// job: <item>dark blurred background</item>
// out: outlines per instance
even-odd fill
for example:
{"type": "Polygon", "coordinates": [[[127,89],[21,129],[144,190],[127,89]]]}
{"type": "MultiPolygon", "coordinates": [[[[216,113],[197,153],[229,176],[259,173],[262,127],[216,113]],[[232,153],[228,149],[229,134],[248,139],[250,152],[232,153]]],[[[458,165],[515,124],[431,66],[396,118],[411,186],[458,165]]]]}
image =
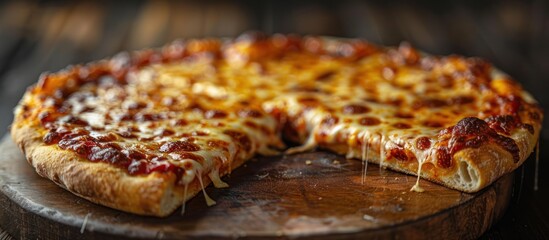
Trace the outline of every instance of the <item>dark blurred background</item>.
{"type": "MultiPolygon", "coordinates": [[[[203,1],[143,1],[0,1],[0,135],[6,133],[12,120],[12,110],[28,85],[37,81],[39,74],[45,71],[56,71],[70,64],[86,62],[110,56],[121,51],[160,46],[177,38],[236,36],[245,31],[258,30],[268,33],[288,33],[311,34],[362,38],[378,44],[396,45],[405,40],[427,52],[445,55],[455,53],[468,56],[479,56],[489,60],[496,66],[511,75],[536,97],[545,109],[549,109],[549,4],[545,1],[389,1],[285,1],[281,0],[203,1]]],[[[521,171],[526,173],[526,178],[519,178],[520,186],[527,182],[524,192],[521,187],[505,219],[484,237],[491,238],[538,237],[549,238],[549,207],[545,207],[549,199],[544,171],[540,170],[540,191],[532,191],[534,161],[529,161],[521,171]]],[[[542,144],[542,154],[549,151],[544,145],[549,137],[549,121],[545,120],[545,127],[542,144]]],[[[542,162],[541,170],[546,165],[542,162]]]]}

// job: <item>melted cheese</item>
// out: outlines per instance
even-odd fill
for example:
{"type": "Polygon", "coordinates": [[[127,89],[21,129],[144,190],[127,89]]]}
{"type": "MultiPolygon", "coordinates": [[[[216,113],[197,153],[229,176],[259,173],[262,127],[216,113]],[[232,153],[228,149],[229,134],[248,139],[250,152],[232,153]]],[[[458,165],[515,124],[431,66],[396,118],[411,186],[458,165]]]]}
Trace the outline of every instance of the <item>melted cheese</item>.
{"type": "Polygon", "coordinates": [[[368,163],[369,155],[369,145],[370,145],[368,140],[369,138],[367,132],[363,132],[362,137],[362,145],[361,158],[363,166],[362,171],[362,172],[361,184],[364,184],[367,174],[368,163]]]}
{"type": "MultiPolygon", "coordinates": [[[[215,203],[205,192],[202,177],[207,175],[217,187],[228,187],[219,177],[232,172],[234,159],[248,159],[257,153],[268,155],[279,153],[272,148],[282,147],[279,129],[289,124],[302,145],[286,150],[288,154],[310,150],[318,146],[346,145],[348,158],[359,158],[363,161],[362,184],[366,176],[368,161],[377,161],[382,168],[398,165],[408,172],[416,172],[418,178],[412,190],[420,191],[419,178],[422,174],[422,166],[427,163],[436,164],[433,148],[440,130],[455,124],[457,120],[468,116],[487,117],[484,111],[486,102],[498,92],[514,92],[512,84],[505,80],[493,81],[491,86],[476,87],[474,72],[468,67],[473,61],[458,57],[436,58],[416,53],[426,64],[411,56],[416,50],[375,49],[370,55],[354,58],[340,57],[336,54],[319,54],[308,51],[280,50],[282,44],[274,40],[265,46],[258,43],[237,42],[216,50],[215,54],[200,53],[199,49],[215,48],[219,44],[188,45],[188,51],[197,53],[177,62],[150,65],[130,72],[127,77],[127,84],[100,83],[84,85],[67,99],[73,115],[77,115],[102,134],[116,132],[122,129],[135,129],[130,133],[137,135],[128,137],[129,133],[120,133],[117,142],[125,149],[135,149],[147,154],[165,156],[170,163],[185,170],[178,182],[185,186],[185,199],[189,184],[198,179],[208,206],[215,203]],[[158,146],[166,143],[182,141],[198,145],[200,149],[187,152],[160,152],[158,146]],[[421,150],[416,147],[416,141],[419,136],[429,137],[433,142],[429,149],[421,150]],[[259,109],[261,116],[240,116],[239,111],[246,108],[259,109]],[[240,143],[226,132],[236,130],[247,138],[240,143]],[[160,129],[172,130],[172,135],[161,136],[156,133],[160,129]],[[378,152],[380,159],[371,159],[370,151],[378,152]],[[391,155],[395,149],[402,151],[398,157],[391,155]],[[182,124],[173,124],[183,120],[182,124]],[[156,147],[142,146],[149,144],[156,147]]],[[[330,45],[333,49],[325,51],[339,51],[337,45],[330,45]]],[[[54,105],[46,100],[45,105],[54,105]]]]}

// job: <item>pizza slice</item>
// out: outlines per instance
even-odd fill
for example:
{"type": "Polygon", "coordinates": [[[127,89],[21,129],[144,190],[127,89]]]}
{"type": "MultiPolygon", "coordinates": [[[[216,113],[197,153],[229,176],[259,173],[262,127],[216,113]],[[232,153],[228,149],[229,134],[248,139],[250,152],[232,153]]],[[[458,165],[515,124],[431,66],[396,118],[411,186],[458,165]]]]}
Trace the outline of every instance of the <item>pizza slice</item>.
{"type": "Polygon", "coordinates": [[[12,135],[38,173],[79,196],[103,205],[137,214],[163,216],[171,213],[183,203],[202,191],[208,205],[216,204],[203,189],[213,181],[214,187],[228,187],[220,178],[229,173],[255,154],[270,155],[279,153],[271,148],[283,146],[276,133],[276,123],[256,105],[247,103],[220,101],[174,88],[165,82],[152,82],[149,72],[143,71],[127,79],[127,83],[121,84],[110,76],[103,76],[98,81],[80,82],[77,91],[63,93],[56,84],[70,85],[73,77],[88,73],[89,67],[76,67],[68,71],[43,77],[40,83],[31,90],[34,94],[27,94],[22,104],[16,111],[17,121],[12,127],[12,135]]]}
{"type": "Polygon", "coordinates": [[[233,40],[206,39],[172,43],[159,50],[147,50],[85,65],[72,67],[57,73],[43,75],[38,83],[27,91],[16,110],[11,132],[14,139],[38,173],[79,196],[106,206],[142,215],[165,216],[202,191],[209,205],[214,203],[203,189],[212,181],[216,187],[227,187],[220,178],[257,154],[273,155],[284,149],[283,139],[301,145],[287,150],[286,155],[319,147],[398,171],[418,175],[418,181],[411,189],[420,192],[419,177],[465,192],[478,191],[504,174],[516,169],[532,151],[539,136],[543,114],[533,98],[509,77],[492,68],[487,62],[475,58],[425,55],[406,44],[396,48],[383,48],[363,41],[312,37],[245,35],[233,40]]]}

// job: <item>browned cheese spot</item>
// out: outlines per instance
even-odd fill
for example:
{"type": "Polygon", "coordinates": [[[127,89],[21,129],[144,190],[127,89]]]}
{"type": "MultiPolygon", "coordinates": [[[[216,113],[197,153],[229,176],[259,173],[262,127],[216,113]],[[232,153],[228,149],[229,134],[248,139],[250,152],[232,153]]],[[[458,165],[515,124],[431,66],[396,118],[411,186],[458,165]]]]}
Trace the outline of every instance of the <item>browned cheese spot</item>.
{"type": "Polygon", "coordinates": [[[362,117],[364,118],[360,118],[359,121],[360,124],[366,126],[371,126],[378,125],[382,122],[377,118],[373,117],[362,117]]]}

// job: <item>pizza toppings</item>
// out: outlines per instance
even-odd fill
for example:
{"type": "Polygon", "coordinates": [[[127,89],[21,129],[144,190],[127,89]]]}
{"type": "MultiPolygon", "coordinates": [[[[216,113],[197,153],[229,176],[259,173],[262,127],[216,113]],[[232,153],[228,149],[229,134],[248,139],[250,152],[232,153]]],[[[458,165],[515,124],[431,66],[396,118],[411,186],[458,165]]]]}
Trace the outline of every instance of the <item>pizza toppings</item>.
{"type": "MultiPolygon", "coordinates": [[[[432,79],[444,79],[448,88],[462,78],[478,87],[491,79],[486,73],[490,68],[483,61],[473,60],[464,60],[453,56],[445,58],[429,57],[421,57],[417,51],[407,44],[403,44],[396,50],[390,50],[380,55],[381,62],[388,61],[379,67],[379,74],[396,92],[392,98],[377,95],[380,90],[367,88],[366,95],[359,95],[359,99],[367,99],[366,102],[353,102],[353,99],[334,90],[345,86],[337,83],[341,74],[338,69],[333,67],[319,71],[310,78],[312,85],[305,81],[300,84],[291,84],[286,87],[284,82],[280,82],[281,87],[273,87],[278,91],[291,91],[297,88],[315,88],[315,91],[296,95],[300,110],[296,111],[297,115],[290,116],[291,128],[295,128],[301,137],[308,134],[302,131],[311,131],[312,127],[308,126],[307,111],[326,110],[331,113],[323,117],[318,124],[322,127],[314,132],[319,136],[307,138],[328,141],[332,138],[340,142],[345,141],[346,133],[340,132],[342,128],[348,128],[353,121],[376,132],[416,129],[420,126],[435,130],[448,125],[446,119],[456,115],[460,115],[459,111],[445,112],[447,108],[474,103],[477,99],[466,92],[447,97],[436,94],[439,90],[430,85],[425,88],[434,94],[410,95],[400,95],[417,88],[407,82],[405,72],[415,68],[437,72],[439,68],[443,75],[427,76],[424,80],[426,84],[433,84],[432,79]],[[331,93],[341,97],[346,103],[338,108],[320,99],[325,99],[324,93],[331,93]],[[441,117],[426,119],[421,121],[415,119],[424,117],[414,112],[432,111],[437,109],[441,117]],[[388,107],[392,109],[399,109],[391,116],[404,121],[392,121],[380,112],[388,107]],[[339,114],[351,117],[341,120],[339,114]],[[374,105],[364,104],[371,101],[374,105]]],[[[172,137],[184,137],[188,135],[179,133],[173,128],[195,126],[190,117],[175,117],[169,112],[149,112],[160,106],[177,109],[178,104],[184,103],[186,111],[201,113],[199,119],[213,120],[212,126],[226,127],[225,119],[231,119],[233,115],[248,119],[274,118],[281,121],[280,117],[263,115],[262,110],[250,108],[231,109],[208,108],[206,101],[178,99],[177,95],[154,97],[149,100],[132,98],[125,93],[118,91],[125,85],[139,84],[140,79],[131,80],[127,83],[118,83],[102,84],[98,84],[96,89],[87,93],[77,92],[73,94],[63,91],[55,95],[56,99],[74,98],[78,104],[68,105],[56,100],[54,106],[61,105],[65,107],[85,109],[91,113],[98,112],[98,105],[89,105],[90,99],[97,99],[102,91],[109,94],[108,99],[123,99],[123,112],[103,112],[118,122],[152,123],[148,125],[132,126],[120,126],[116,133],[126,141],[134,139],[145,141],[159,140],[163,138],[173,139],[158,143],[157,150],[159,154],[181,153],[185,155],[203,150],[192,138],[174,139],[172,137]],[[162,123],[167,120],[171,123],[168,127],[162,123]],[[144,134],[151,129],[151,135],[144,134]],[[162,126],[158,126],[153,122],[159,122],[162,126]]],[[[436,145],[437,163],[444,168],[452,167],[452,155],[461,149],[478,147],[487,142],[492,141],[513,152],[515,147],[506,137],[492,133],[493,129],[497,132],[508,135],[514,129],[520,127],[532,131],[531,125],[521,123],[519,118],[515,117],[521,102],[520,98],[510,95],[498,96],[490,104],[500,106],[498,113],[511,114],[488,117],[485,122],[475,118],[465,118],[454,126],[446,130],[447,134],[439,134],[437,140],[426,136],[418,138],[414,145],[417,149],[425,151],[436,145]]],[[[222,59],[217,53],[220,47],[219,41],[190,41],[185,51],[174,54],[164,49],[165,58],[174,60],[176,55],[199,63],[202,55],[193,55],[199,52],[213,52],[218,66],[223,66],[222,59]]],[[[42,124],[57,122],[65,125],[86,127],[90,125],[87,121],[71,115],[62,116],[62,114],[45,111],[38,116],[42,124]]],[[[228,136],[246,152],[252,152],[255,144],[248,134],[236,129],[226,129],[221,132],[228,136]]],[[[323,47],[319,39],[310,38],[305,41],[304,49],[315,54],[335,54],[334,64],[339,64],[337,57],[350,55],[346,53],[318,50],[323,47]]],[[[159,61],[162,56],[149,50],[138,54],[134,61],[133,71],[159,61]]],[[[403,161],[416,158],[412,152],[401,147],[387,149],[386,157],[403,161]]],[[[63,132],[52,129],[43,137],[47,144],[63,141],[63,132]]],[[[250,120],[244,120],[242,125],[268,135],[276,132],[250,120]]],[[[275,72],[264,69],[277,62],[266,64],[264,59],[273,55],[260,55],[248,56],[247,61],[259,61],[264,71],[275,72]]],[[[255,38],[253,41],[241,39],[234,46],[249,47],[262,41],[269,41],[269,38],[255,38]]],[[[91,156],[97,159],[112,155],[118,157],[114,149],[108,148],[91,156]]],[[[86,144],[68,147],[64,141],[65,148],[86,152],[86,144]]],[[[303,55],[303,61],[294,63],[300,69],[305,61],[318,62],[316,58],[307,60],[310,55],[303,55]]],[[[273,39],[273,46],[283,46],[272,51],[284,49],[283,45],[290,43],[273,39]]],[[[224,92],[241,91],[218,82],[224,92]]],[[[152,97],[147,89],[136,89],[143,96],[152,97]]],[[[96,135],[95,142],[113,141],[113,133],[109,133],[111,137],[99,140],[96,135]]],[[[249,54],[242,49],[234,50],[242,57],[249,54]]],[[[95,75],[108,74],[108,72],[94,69],[95,75]]],[[[191,75],[187,74],[198,84],[207,85],[191,75]]],[[[155,89],[163,86],[147,85],[143,87],[155,89]]],[[[384,83],[371,84],[370,87],[379,88],[384,83]]],[[[360,45],[340,45],[340,47],[359,47],[360,45]]],[[[201,131],[194,131],[190,136],[200,135],[201,131]]],[[[238,100],[247,105],[250,99],[238,100]]],[[[308,147],[302,149],[307,149],[316,144],[310,141],[308,147]]],[[[268,87],[270,83],[266,82],[260,86],[268,87]]],[[[86,72],[84,68],[79,68],[79,72],[86,72]]],[[[300,49],[293,49],[294,53],[298,53],[300,49]]],[[[367,79],[356,81],[372,81],[367,79]]],[[[496,84],[499,90],[503,88],[496,84]]],[[[369,54],[376,52],[369,50],[369,54]]],[[[440,81],[433,82],[440,85],[440,81]]]]}
{"type": "Polygon", "coordinates": [[[424,137],[419,137],[416,141],[416,148],[420,150],[426,150],[430,148],[431,146],[431,142],[430,138],[423,136],[424,137]]]}
{"type": "Polygon", "coordinates": [[[176,141],[174,142],[167,142],[160,146],[159,151],[165,153],[169,153],[179,151],[192,152],[200,150],[199,146],[189,141],[176,141]]]}
{"type": "Polygon", "coordinates": [[[519,162],[519,149],[515,141],[508,137],[499,134],[484,121],[474,117],[468,117],[461,120],[454,126],[441,131],[439,138],[441,140],[438,144],[439,146],[437,150],[437,162],[440,167],[448,168],[453,166],[452,159],[453,154],[465,148],[478,148],[487,142],[493,142],[498,145],[511,154],[514,162],[519,162]]]}
{"type": "Polygon", "coordinates": [[[398,147],[390,149],[387,154],[387,159],[389,159],[393,158],[397,160],[402,161],[416,160],[416,158],[414,154],[410,151],[400,146],[398,146],[398,147]]]}
{"type": "Polygon", "coordinates": [[[371,126],[378,125],[382,122],[377,118],[373,117],[362,117],[364,118],[360,118],[359,121],[360,124],[366,126],[371,126]]]}
{"type": "Polygon", "coordinates": [[[209,119],[216,118],[223,118],[227,117],[228,114],[226,112],[219,110],[209,110],[204,113],[205,118],[209,119]]]}
{"type": "Polygon", "coordinates": [[[530,124],[521,123],[518,117],[510,115],[501,115],[497,116],[492,116],[487,118],[486,121],[490,126],[490,127],[498,132],[506,135],[510,135],[510,133],[514,130],[518,128],[523,128],[527,130],[530,134],[534,134],[534,129],[532,125],[530,124]]]}
{"type": "Polygon", "coordinates": [[[360,105],[354,104],[350,104],[345,106],[344,106],[342,111],[343,111],[344,114],[363,114],[369,112],[370,110],[368,107],[360,105]]]}

